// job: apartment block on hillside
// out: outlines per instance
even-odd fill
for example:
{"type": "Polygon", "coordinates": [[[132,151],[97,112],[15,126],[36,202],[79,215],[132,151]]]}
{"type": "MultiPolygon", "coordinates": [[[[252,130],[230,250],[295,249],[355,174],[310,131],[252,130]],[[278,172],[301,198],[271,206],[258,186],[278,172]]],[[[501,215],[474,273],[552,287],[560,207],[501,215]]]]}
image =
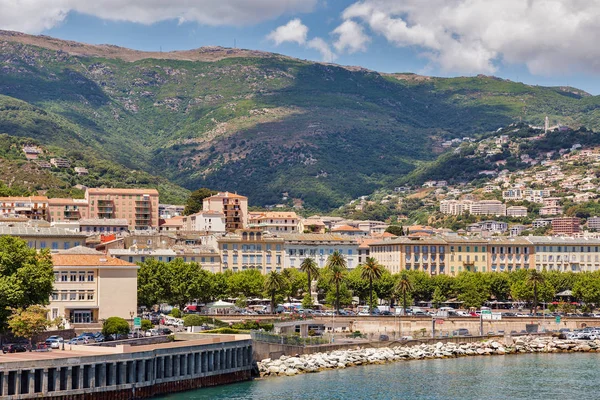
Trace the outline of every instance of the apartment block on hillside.
{"type": "Polygon", "coordinates": [[[215,211],[225,215],[226,226],[226,230],[232,232],[238,229],[245,229],[248,225],[248,198],[234,193],[225,192],[221,192],[203,200],[203,211],[215,211]]]}
{"type": "Polygon", "coordinates": [[[127,219],[130,230],[145,230],[152,229],[157,230],[159,226],[158,210],[159,194],[156,189],[127,189],[105,188],[88,188],[85,197],[89,205],[89,218],[110,219],[127,219]]]}

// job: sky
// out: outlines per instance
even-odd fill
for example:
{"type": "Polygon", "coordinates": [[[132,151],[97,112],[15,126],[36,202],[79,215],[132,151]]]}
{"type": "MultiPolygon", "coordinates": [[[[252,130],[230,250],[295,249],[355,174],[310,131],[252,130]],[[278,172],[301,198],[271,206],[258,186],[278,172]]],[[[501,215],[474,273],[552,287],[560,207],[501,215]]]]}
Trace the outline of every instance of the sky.
{"type": "Polygon", "coordinates": [[[469,76],[484,74],[537,85],[552,86],[572,86],[600,95],[600,48],[595,41],[600,37],[600,1],[594,0],[92,0],[0,0],[0,28],[95,44],[111,44],[141,50],[182,50],[215,45],[269,51],[304,59],[364,67],[383,72],[408,72],[438,76],[469,76]]]}

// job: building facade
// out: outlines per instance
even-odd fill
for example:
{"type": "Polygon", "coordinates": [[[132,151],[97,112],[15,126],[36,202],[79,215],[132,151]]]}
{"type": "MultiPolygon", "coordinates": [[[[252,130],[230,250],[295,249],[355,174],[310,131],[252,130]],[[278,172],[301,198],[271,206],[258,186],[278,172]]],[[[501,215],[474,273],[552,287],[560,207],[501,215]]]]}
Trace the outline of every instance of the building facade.
{"type": "Polygon", "coordinates": [[[295,212],[257,212],[249,214],[249,228],[256,228],[273,233],[302,233],[303,230],[302,225],[302,221],[295,212]]]}
{"type": "Polygon", "coordinates": [[[571,235],[580,232],[580,219],[576,217],[565,217],[563,218],[554,218],[551,223],[554,234],[560,234],[571,235]]]}
{"type": "Polygon", "coordinates": [[[130,230],[145,230],[152,229],[157,230],[159,226],[158,210],[159,194],[156,189],[127,189],[105,188],[88,188],[85,197],[89,205],[89,218],[106,219],[127,219],[130,230]]]}
{"type": "Polygon", "coordinates": [[[284,241],[285,258],[284,265],[285,268],[294,268],[299,269],[303,260],[309,257],[314,259],[320,268],[326,267],[327,258],[336,251],[339,251],[344,257],[346,261],[348,270],[358,267],[358,253],[359,243],[355,238],[341,235],[331,234],[281,234],[280,236],[284,241]]]}
{"type": "Polygon", "coordinates": [[[223,271],[229,270],[235,272],[251,269],[258,269],[261,273],[266,274],[272,271],[281,271],[284,267],[284,241],[282,238],[260,230],[252,229],[246,229],[227,234],[217,239],[219,251],[221,255],[221,266],[223,271]]]}
{"type": "Polygon", "coordinates": [[[227,231],[226,217],[224,213],[218,211],[204,210],[197,213],[183,217],[183,229],[187,231],[204,232],[213,232],[218,233],[227,231]]]}
{"type": "Polygon", "coordinates": [[[232,232],[239,229],[247,228],[248,224],[248,199],[247,197],[227,192],[221,192],[203,200],[203,211],[215,211],[225,215],[226,229],[227,231],[232,232]]]}
{"type": "Polygon", "coordinates": [[[32,196],[28,197],[0,197],[0,215],[7,217],[25,217],[32,220],[46,220],[48,213],[48,198],[44,196],[32,196]]]}
{"type": "Polygon", "coordinates": [[[88,202],[84,199],[60,198],[53,198],[48,200],[49,209],[48,216],[48,220],[51,222],[78,221],[77,220],[89,218],[89,209],[88,202]]]}
{"type": "Polygon", "coordinates": [[[137,272],[139,267],[134,264],[108,256],[94,250],[80,247],[76,247],[61,254],[53,254],[54,274],[55,278],[54,289],[48,308],[51,319],[62,318],[74,325],[81,324],[95,323],[114,316],[131,319],[132,312],[137,314],[137,272]]]}

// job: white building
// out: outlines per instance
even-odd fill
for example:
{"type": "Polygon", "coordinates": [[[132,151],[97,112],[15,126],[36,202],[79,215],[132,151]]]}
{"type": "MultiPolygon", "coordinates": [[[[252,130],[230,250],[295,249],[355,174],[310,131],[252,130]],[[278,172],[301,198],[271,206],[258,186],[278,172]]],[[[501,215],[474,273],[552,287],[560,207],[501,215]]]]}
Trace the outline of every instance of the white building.
{"type": "Polygon", "coordinates": [[[506,215],[510,217],[526,217],[527,215],[527,208],[523,206],[511,206],[506,209],[506,215]]]}
{"type": "Polygon", "coordinates": [[[183,230],[201,232],[226,232],[226,219],[225,214],[217,211],[200,211],[198,213],[183,217],[183,230]]]}
{"type": "Polygon", "coordinates": [[[249,213],[249,228],[256,228],[273,233],[301,233],[303,230],[302,221],[294,211],[287,211],[285,212],[253,212],[249,213]]]}

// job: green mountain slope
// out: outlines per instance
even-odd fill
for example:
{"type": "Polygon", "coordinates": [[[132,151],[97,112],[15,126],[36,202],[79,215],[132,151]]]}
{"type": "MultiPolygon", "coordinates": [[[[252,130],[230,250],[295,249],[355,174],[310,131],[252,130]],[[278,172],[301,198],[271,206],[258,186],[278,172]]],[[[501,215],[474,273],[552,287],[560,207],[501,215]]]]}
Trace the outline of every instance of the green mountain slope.
{"type": "Polygon", "coordinates": [[[499,128],[519,119],[541,125],[546,114],[553,121],[596,128],[600,125],[599,99],[576,89],[535,87],[490,77],[458,78],[431,78],[408,74],[382,74],[362,69],[308,62],[272,54],[233,49],[207,48],[184,52],[147,54],[109,46],[93,46],[0,31],[0,94],[22,101],[61,120],[69,128],[64,137],[55,137],[20,123],[4,124],[0,132],[31,137],[43,143],[58,146],[75,143],[100,157],[130,168],[161,176],[189,189],[206,186],[216,189],[236,191],[249,196],[253,205],[280,203],[284,191],[310,208],[330,209],[356,197],[393,184],[425,162],[435,160],[442,151],[440,144],[445,139],[474,135],[499,128]]]}

